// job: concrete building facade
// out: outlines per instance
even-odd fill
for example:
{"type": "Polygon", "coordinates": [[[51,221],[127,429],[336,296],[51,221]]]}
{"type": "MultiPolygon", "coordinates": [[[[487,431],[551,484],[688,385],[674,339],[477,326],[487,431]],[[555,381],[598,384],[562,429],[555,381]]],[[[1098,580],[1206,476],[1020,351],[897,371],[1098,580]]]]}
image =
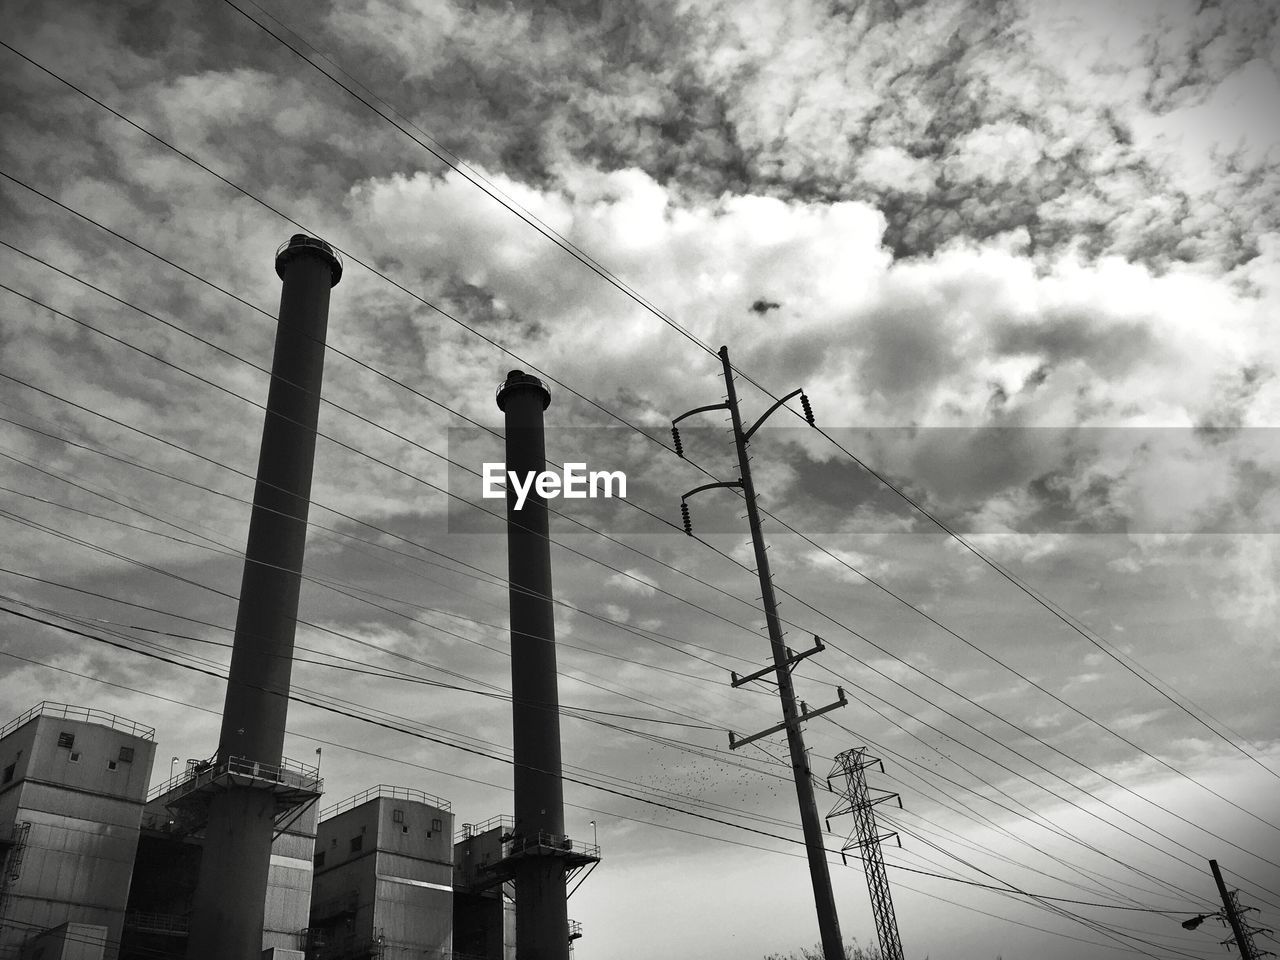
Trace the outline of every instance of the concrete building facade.
{"type": "Polygon", "coordinates": [[[379,785],[322,811],[316,838],[308,960],[361,960],[375,957],[388,960],[448,960],[452,955],[452,844],[453,816],[447,801],[410,788],[379,785]]]}
{"type": "Polygon", "coordinates": [[[0,728],[0,861],[0,959],[25,958],[39,951],[46,957],[67,956],[117,958],[145,800],[155,754],[154,729],[130,720],[85,707],[43,702],[0,728]]]}
{"type": "MultiPolygon", "coordinates": [[[[449,802],[415,789],[380,784],[318,813],[322,785],[318,769],[291,762],[242,768],[226,761],[189,761],[185,771],[147,793],[156,747],[152,728],[86,707],[41,703],[0,729],[0,960],[181,960],[188,955],[201,861],[208,845],[209,803],[226,789],[259,790],[276,808],[261,942],[262,960],[515,960],[517,927],[510,865],[518,839],[510,816],[464,826],[456,836],[449,802]]],[[[596,848],[579,849],[566,840],[560,859],[572,859],[573,875],[599,861],[596,848]]],[[[569,945],[582,931],[572,920],[566,932],[569,945]]]]}

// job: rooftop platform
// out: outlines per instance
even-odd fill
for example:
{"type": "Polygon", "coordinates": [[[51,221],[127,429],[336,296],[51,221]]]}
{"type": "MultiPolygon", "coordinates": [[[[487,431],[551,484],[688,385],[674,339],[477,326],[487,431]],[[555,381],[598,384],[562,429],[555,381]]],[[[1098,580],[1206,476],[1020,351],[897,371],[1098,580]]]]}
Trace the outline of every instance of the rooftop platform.
{"type": "Polygon", "coordinates": [[[87,707],[44,701],[0,727],[0,740],[35,719],[46,716],[73,720],[105,726],[146,740],[155,741],[155,729],[122,717],[87,707]]]}

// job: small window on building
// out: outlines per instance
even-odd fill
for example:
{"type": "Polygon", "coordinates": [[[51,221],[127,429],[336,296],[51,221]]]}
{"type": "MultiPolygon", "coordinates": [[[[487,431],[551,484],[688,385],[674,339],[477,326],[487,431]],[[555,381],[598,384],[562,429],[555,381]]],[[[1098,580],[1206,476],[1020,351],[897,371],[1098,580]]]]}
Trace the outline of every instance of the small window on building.
{"type": "Polygon", "coordinates": [[[350,840],[350,850],[354,853],[362,850],[363,842],[363,835],[357,835],[350,840]]]}
{"type": "Polygon", "coordinates": [[[116,760],[109,760],[107,765],[109,770],[115,771],[118,765],[116,760]]]}
{"type": "Polygon", "coordinates": [[[16,766],[16,762],[4,768],[2,777],[0,781],[6,784],[10,782],[14,779],[16,766]]]}
{"type": "Polygon", "coordinates": [[[122,762],[133,762],[134,756],[135,748],[128,746],[121,746],[118,759],[122,762]]]}
{"type": "Polygon", "coordinates": [[[404,823],[404,811],[401,809],[393,809],[393,823],[404,823]]]}
{"type": "Polygon", "coordinates": [[[60,748],[66,748],[71,749],[74,745],[75,739],[74,734],[67,732],[60,732],[59,735],[57,745],[60,748]]]}
{"type": "Polygon", "coordinates": [[[70,762],[78,763],[80,760],[81,754],[78,752],[72,752],[69,756],[70,762]]]}
{"type": "Polygon", "coordinates": [[[335,837],[331,839],[331,847],[332,847],[336,848],[338,844],[336,837],[335,837]]]}
{"type": "Polygon", "coordinates": [[[321,851],[315,854],[314,859],[314,865],[317,869],[323,867],[325,862],[325,851],[321,851]]]}
{"type": "Polygon", "coordinates": [[[431,825],[432,832],[439,832],[443,829],[442,820],[438,818],[434,818],[432,821],[432,827],[431,825]]]}

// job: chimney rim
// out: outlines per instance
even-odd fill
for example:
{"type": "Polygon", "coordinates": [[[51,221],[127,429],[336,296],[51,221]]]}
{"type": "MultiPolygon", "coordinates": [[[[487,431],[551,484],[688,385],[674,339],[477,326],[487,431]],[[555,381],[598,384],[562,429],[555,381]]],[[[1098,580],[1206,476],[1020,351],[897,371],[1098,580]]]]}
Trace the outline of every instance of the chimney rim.
{"type": "Polygon", "coordinates": [[[324,240],[301,233],[296,233],[278,247],[275,256],[275,271],[283,281],[285,268],[288,262],[301,253],[307,252],[320,257],[329,264],[331,275],[331,287],[336,286],[342,277],[344,264],[342,258],[332,246],[324,240]]]}
{"type": "Polygon", "coordinates": [[[542,396],[542,409],[546,411],[551,401],[551,392],[545,381],[537,377],[514,368],[508,374],[507,378],[497,385],[495,397],[499,409],[505,411],[505,398],[511,391],[521,388],[531,387],[540,391],[542,396]]]}

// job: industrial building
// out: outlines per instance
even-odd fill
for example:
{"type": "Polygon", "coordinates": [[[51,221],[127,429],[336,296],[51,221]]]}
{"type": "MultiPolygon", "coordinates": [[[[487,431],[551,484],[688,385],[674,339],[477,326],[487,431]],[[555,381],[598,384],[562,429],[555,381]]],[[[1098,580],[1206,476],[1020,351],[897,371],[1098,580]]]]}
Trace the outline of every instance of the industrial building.
{"type": "Polygon", "coordinates": [[[109,960],[118,958],[141,821],[156,748],[153,729],[128,719],[84,707],[42,702],[0,728],[0,929],[0,959],[26,960],[39,952],[47,960],[68,956],[109,960]]]}
{"type": "Polygon", "coordinates": [[[515,826],[511,817],[497,817],[479,824],[464,823],[455,842],[453,862],[454,906],[454,944],[458,957],[482,957],[488,960],[515,960],[515,928],[514,883],[497,869],[504,856],[504,849],[515,826]]]}
{"type": "MultiPolygon", "coordinates": [[[[156,748],[154,729],[95,709],[45,702],[32,708],[0,729],[0,960],[182,960],[187,954],[211,800],[227,789],[257,790],[270,797],[276,810],[261,943],[263,960],[514,960],[516,924],[510,862],[523,853],[510,816],[462,826],[456,836],[450,802],[413,788],[379,785],[316,813],[323,784],[318,769],[286,760],[278,767],[192,760],[175,776],[147,792],[156,748]]],[[[598,863],[598,850],[560,838],[555,858],[570,863],[570,878],[598,863]]],[[[571,920],[565,933],[568,943],[582,934],[580,925],[571,920]]]]}
{"type": "MultiPolygon", "coordinates": [[[[461,839],[460,896],[456,901],[453,825],[448,803],[419,791],[380,785],[315,816],[323,786],[318,770],[283,758],[331,292],[343,275],[342,259],[326,241],[297,233],[277,249],[274,268],[283,283],[268,396],[219,741],[210,759],[189,761],[185,771],[147,794],[155,748],[153,729],[85,708],[41,703],[0,732],[0,960],[246,959],[306,960],[454,960],[455,923],[471,957],[495,960],[521,956],[566,960],[581,929],[566,917],[569,882],[599,861],[598,852],[565,836],[552,583],[546,502],[538,491],[523,510],[508,501],[508,559],[511,609],[514,819],[469,832],[461,839]]],[[[543,381],[515,369],[495,397],[506,418],[507,467],[532,475],[546,467],[543,416],[551,395],[543,381]]]]}
{"type": "Polygon", "coordinates": [[[452,815],[448,801],[408,788],[380,784],[322,811],[315,843],[314,880],[307,951],[308,960],[362,960],[371,956],[389,960],[448,960],[452,954],[453,902],[452,815]]]}

